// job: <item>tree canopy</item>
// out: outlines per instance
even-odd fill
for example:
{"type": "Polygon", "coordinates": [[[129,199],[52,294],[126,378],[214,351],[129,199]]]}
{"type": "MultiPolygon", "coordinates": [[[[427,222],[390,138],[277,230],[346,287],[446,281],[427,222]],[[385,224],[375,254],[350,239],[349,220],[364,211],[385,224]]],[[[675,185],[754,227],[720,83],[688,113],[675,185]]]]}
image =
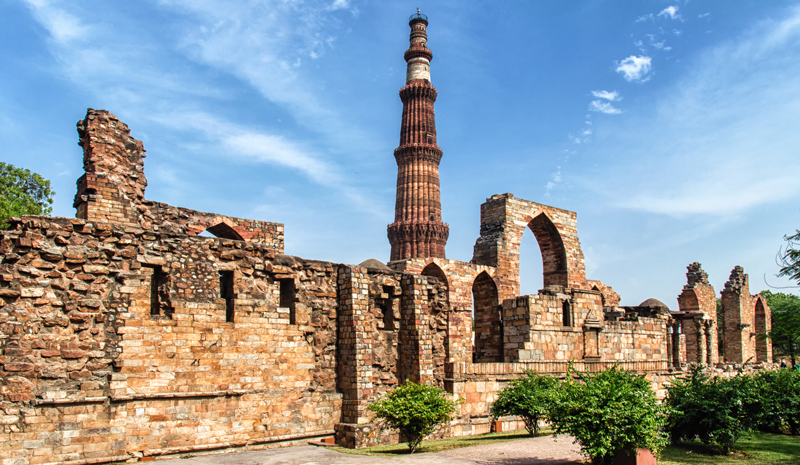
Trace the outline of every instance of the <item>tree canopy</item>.
{"type": "Polygon", "coordinates": [[[784,237],[788,244],[786,245],[785,250],[782,248],[778,255],[778,261],[782,266],[778,275],[779,276],[786,276],[800,284],[800,230],[796,230],[795,235],[785,236],[784,237]]]}
{"type": "Polygon", "coordinates": [[[796,359],[800,352],[800,297],[791,294],[781,293],[776,293],[766,290],[761,292],[761,295],[765,297],[771,310],[771,316],[772,328],[768,335],[772,342],[773,348],[777,355],[790,356],[793,367],[796,363],[796,359]]]}
{"type": "Polygon", "coordinates": [[[50,182],[37,173],[23,168],[18,168],[8,163],[0,162],[0,228],[7,227],[6,221],[10,218],[25,215],[49,215],[52,211],[53,197],[56,193],[51,190],[50,182]]]}

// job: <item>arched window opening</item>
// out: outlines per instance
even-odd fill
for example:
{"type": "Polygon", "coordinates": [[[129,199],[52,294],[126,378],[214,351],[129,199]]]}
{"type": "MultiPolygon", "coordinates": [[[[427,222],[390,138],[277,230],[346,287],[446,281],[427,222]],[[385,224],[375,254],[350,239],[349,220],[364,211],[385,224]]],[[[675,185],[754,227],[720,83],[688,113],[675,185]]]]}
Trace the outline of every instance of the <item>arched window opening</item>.
{"type": "Polygon", "coordinates": [[[197,235],[205,237],[213,237],[236,240],[243,240],[239,233],[230,226],[223,222],[222,222],[210,227],[197,235]]]}
{"type": "Polygon", "coordinates": [[[486,272],[482,272],[475,280],[472,287],[473,299],[473,315],[474,343],[473,362],[502,362],[504,356],[503,347],[503,334],[501,309],[499,305],[497,287],[493,280],[486,272]]]}
{"type": "Polygon", "coordinates": [[[440,267],[434,263],[431,263],[422,270],[421,275],[435,277],[440,283],[444,285],[445,289],[445,294],[447,298],[447,302],[449,303],[449,284],[446,275],[440,267]]]}
{"type": "Polygon", "coordinates": [[[542,287],[555,286],[569,287],[569,283],[567,269],[567,262],[566,251],[560,234],[557,228],[546,214],[540,213],[529,222],[528,227],[533,233],[539,246],[541,254],[542,268],[542,287]]]}
{"type": "Polygon", "coordinates": [[[767,331],[766,322],[766,312],[760,297],[756,301],[754,319],[756,338],[756,363],[769,362],[766,335],[767,331]]]}
{"type": "Polygon", "coordinates": [[[542,254],[535,236],[529,228],[525,228],[520,244],[519,265],[520,295],[526,295],[537,294],[543,287],[543,271],[542,254]]]}
{"type": "Polygon", "coordinates": [[[570,303],[567,299],[562,302],[562,326],[572,326],[572,322],[571,307],[570,303]]]}

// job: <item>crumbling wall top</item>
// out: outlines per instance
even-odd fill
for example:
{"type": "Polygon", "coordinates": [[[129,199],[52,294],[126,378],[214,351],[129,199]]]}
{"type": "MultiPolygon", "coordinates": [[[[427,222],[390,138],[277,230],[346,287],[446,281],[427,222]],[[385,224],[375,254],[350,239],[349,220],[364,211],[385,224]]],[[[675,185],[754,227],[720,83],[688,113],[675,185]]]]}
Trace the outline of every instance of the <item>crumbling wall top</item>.
{"type": "Polygon", "coordinates": [[[694,262],[687,267],[687,283],[684,287],[684,289],[692,289],[700,285],[709,285],[708,274],[702,270],[701,264],[698,262],[694,262]]]}

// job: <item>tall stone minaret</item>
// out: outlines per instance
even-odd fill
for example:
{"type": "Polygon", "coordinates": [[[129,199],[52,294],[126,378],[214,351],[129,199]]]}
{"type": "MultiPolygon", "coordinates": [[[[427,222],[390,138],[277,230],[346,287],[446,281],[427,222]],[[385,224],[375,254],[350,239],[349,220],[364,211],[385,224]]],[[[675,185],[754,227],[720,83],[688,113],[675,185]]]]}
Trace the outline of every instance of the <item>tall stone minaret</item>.
{"type": "Polygon", "coordinates": [[[427,46],[427,17],[418,11],[410,17],[410,46],[404,55],[407,65],[406,85],[399,91],[403,105],[400,144],[394,153],[398,166],[397,191],[394,222],[388,226],[388,235],[391,246],[391,260],[432,257],[445,258],[445,246],[449,233],[449,226],[442,222],[441,211],[439,174],[438,168],[443,152],[437,145],[434,112],[434,103],[438,93],[430,82],[430,64],[432,53],[427,46]]]}

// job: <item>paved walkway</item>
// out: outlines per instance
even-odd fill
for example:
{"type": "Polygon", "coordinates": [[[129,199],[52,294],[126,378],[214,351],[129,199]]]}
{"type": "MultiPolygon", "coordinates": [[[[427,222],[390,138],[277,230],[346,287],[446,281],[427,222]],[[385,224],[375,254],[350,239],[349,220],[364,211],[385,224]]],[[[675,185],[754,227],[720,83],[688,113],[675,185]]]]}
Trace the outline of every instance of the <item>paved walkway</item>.
{"type": "Polygon", "coordinates": [[[581,463],[583,459],[578,446],[572,443],[572,438],[567,436],[552,437],[548,436],[451,450],[439,453],[420,453],[412,455],[400,455],[388,457],[354,455],[337,452],[335,448],[330,448],[311,446],[302,446],[256,451],[199,456],[186,459],[178,459],[160,462],[164,463],[171,462],[175,465],[371,465],[553,465],[581,463]]]}

